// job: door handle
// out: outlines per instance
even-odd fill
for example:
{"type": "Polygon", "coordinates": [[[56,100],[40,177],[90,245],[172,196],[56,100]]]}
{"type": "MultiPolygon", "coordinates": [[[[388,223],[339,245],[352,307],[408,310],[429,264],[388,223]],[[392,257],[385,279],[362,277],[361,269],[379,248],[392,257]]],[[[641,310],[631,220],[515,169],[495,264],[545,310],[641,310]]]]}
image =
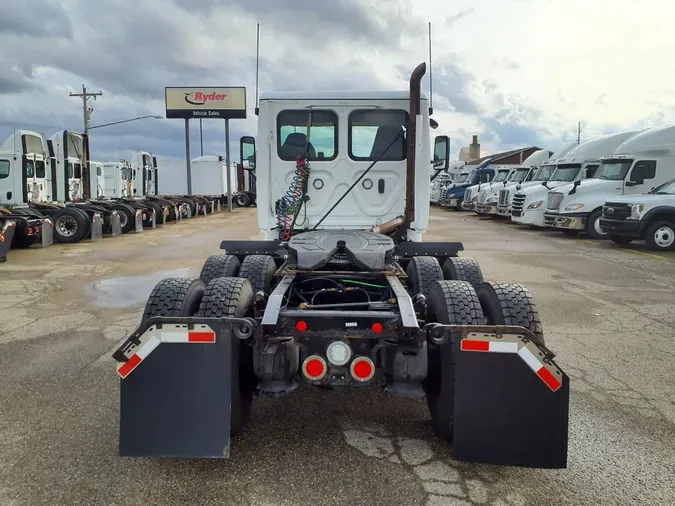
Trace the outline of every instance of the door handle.
{"type": "Polygon", "coordinates": [[[378,193],[383,194],[385,190],[385,180],[383,179],[379,179],[378,182],[378,193]]]}

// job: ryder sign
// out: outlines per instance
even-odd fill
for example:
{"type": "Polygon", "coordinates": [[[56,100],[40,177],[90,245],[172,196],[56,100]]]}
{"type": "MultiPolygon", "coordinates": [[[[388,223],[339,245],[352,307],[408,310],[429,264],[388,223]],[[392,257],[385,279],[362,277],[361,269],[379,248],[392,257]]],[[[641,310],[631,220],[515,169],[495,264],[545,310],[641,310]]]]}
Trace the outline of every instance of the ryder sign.
{"type": "Polygon", "coordinates": [[[166,118],[218,118],[223,119],[246,118],[246,87],[201,87],[189,88],[165,87],[166,118]]]}

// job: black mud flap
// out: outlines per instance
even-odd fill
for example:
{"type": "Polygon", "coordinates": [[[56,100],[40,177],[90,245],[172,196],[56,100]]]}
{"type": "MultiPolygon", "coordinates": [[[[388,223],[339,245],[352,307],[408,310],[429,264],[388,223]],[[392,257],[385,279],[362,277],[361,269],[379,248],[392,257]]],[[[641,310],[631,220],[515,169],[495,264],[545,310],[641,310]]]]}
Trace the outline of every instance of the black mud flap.
{"type": "Polygon", "coordinates": [[[0,263],[3,263],[7,261],[7,254],[11,246],[14,235],[16,228],[16,224],[14,220],[3,220],[0,224],[0,263]]]}
{"type": "Polygon", "coordinates": [[[569,378],[552,360],[553,354],[526,335],[510,333],[507,326],[499,336],[493,327],[481,331],[465,333],[462,339],[453,343],[456,355],[453,456],[455,460],[501,465],[542,468],[566,468],[568,447],[569,391],[569,378]]]}
{"type": "Polygon", "coordinates": [[[244,319],[184,318],[152,318],[127,339],[113,355],[118,362],[118,373],[121,379],[119,452],[121,456],[195,458],[229,458],[230,446],[231,360],[232,339],[236,339],[234,328],[236,323],[247,326],[252,334],[255,322],[244,319]]]}

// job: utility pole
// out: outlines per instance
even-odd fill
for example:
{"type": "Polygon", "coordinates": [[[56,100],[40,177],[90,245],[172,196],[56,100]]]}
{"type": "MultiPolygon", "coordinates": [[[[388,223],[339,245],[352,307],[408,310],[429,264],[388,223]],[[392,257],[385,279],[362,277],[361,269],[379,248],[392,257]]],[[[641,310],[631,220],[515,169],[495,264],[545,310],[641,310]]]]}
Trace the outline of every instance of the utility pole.
{"type": "Polygon", "coordinates": [[[89,108],[88,107],[87,102],[88,98],[93,97],[95,101],[98,96],[102,96],[104,94],[101,92],[87,92],[87,88],[82,84],[82,93],[70,93],[70,97],[76,96],[82,98],[83,102],[84,131],[84,133],[88,137],[90,113],[94,110],[89,108]]]}
{"type": "Polygon", "coordinates": [[[579,120],[578,124],[577,141],[578,146],[580,144],[580,140],[581,130],[580,122],[579,120]]]}

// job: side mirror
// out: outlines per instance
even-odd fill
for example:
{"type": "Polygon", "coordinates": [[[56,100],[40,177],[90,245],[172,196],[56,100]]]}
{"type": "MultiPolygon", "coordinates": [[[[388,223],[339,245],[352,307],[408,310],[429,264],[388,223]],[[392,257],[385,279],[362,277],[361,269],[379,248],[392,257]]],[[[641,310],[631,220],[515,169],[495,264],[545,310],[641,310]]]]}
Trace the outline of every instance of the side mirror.
{"type": "Polygon", "coordinates": [[[243,136],[240,140],[240,162],[244,170],[254,171],[256,167],[256,155],[255,138],[250,136],[243,136]]]}
{"type": "Polygon", "coordinates": [[[448,136],[436,136],[434,144],[434,158],[433,167],[438,170],[447,170],[449,166],[449,160],[450,140],[448,136]]]}

